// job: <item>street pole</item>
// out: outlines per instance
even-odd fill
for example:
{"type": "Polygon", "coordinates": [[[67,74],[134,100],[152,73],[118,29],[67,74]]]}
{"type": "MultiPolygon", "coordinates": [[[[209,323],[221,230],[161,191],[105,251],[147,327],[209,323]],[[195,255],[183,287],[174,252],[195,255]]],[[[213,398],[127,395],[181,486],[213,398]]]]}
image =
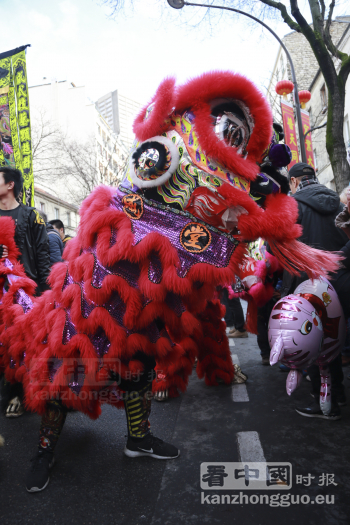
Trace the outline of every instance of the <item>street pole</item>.
{"type": "Polygon", "coordinates": [[[250,14],[234,8],[212,5],[192,3],[182,0],[167,0],[168,4],[175,9],[181,9],[186,5],[191,6],[202,7],[232,11],[241,14],[250,18],[257,22],[268,30],[277,40],[286,54],[288,60],[290,65],[293,84],[294,86],[294,98],[296,109],[296,113],[298,128],[300,149],[302,162],[307,163],[307,159],[305,146],[303,129],[301,117],[300,105],[297,82],[293,63],[290,55],[286,47],[282,41],[274,31],[262,21],[250,14]]]}

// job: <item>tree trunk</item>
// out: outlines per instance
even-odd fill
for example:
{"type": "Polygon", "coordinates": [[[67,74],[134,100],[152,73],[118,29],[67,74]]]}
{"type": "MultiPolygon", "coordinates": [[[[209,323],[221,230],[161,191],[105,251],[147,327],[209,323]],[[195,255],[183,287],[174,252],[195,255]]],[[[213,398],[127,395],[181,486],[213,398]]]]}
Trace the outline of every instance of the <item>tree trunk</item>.
{"type": "Polygon", "coordinates": [[[346,149],[344,141],[343,131],[345,96],[345,88],[337,83],[333,93],[329,91],[328,98],[328,111],[327,120],[326,143],[326,147],[332,167],[336,189],[339,194],[350,182],[350,167],[346,158],[346,149]]]}

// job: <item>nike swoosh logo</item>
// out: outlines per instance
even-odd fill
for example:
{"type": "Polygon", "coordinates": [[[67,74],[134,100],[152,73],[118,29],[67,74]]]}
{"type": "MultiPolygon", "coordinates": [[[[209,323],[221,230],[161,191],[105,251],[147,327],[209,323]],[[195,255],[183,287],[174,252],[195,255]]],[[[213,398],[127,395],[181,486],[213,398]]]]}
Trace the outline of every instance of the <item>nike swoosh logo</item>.
{"type": "Polygon", "coordinates": [[[149,453],[153,453],[153,448],[149,449],[150,450],[143,449],[139,447],[138,446],[139,450],[149,453]]]}

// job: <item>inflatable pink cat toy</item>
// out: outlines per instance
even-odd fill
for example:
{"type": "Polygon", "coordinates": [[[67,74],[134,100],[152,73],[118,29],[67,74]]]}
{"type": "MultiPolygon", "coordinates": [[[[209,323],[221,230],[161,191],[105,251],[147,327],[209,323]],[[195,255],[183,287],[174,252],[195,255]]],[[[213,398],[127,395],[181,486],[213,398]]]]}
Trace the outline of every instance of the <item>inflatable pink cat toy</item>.
{"type": "Polygon", "coordinates": [[[269,322],[269,340],[271,348],[270,361],[271,366],[279,361],[290,368],[286,383],[286,388],[289,396],[299,386],[302,376],[302,370],[314,364],[319,365],[321,377],[320,406],[323,414],[329,414],[331,410],[331,380],[328,365],[340,352],[344,344],[346,331],[345,318],[337,295],[332,285],[324,277],[312,281],[308,280],[299,285],[293,295],[289,295],[277,302],[272,311],[269,322]]]}

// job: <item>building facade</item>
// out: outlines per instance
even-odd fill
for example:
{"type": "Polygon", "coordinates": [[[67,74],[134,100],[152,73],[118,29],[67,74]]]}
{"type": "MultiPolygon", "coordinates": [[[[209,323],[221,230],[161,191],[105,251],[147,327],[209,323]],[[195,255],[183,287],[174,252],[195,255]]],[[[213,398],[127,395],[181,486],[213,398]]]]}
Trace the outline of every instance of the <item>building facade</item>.
{"type": "Polygon", "coordinates": [[[132,129],[133,121],[141,109],[142,105],[122,95],[116,90],[98,99],[96,103],[96,108],[120,139],[122,143],[126,146],[128,150],[130,149],[134,140],[134,135],[132,129]]]}
{"type": "MultiPolygon", "coordinates": [[[[321,126],[327,122],[328,102],[327,88],[324,79],[312,50],[306,38],[301,33],[293,32],[288,34],[282,39],[290,54],[294,65],[299,91],[306,90],[311,91],[311,98],[305,109],[309,112],[311,128],[321,126]]],[[[333,173],[326,148],[326,126],[312,132],[313,151],[318,178],[320,182],[330,188],[335,190],[333,173]]],[[[282,118],[280,106],[280,97],[275,91],[275,87],[278,81],[286,79],[292,80],[289,62],[283,50],[280,45],[268,85],[267,94],[275,120],[282,123],[282,118]]],[[[330,29],[333,41],[338,48],[345,53],[350,54],[350,16],[338,17],[333,21],[330,29]]],[[[350,153],[350,130],[349,126],[350,112],[350,78],[346,85],[346,97],[344,115],[344,121],[339,124],[340,132],[343,132],[346,145],[350,153]]],[[[335,59],[335,65],[338,70],[341,62],[335,59]]],[[[294,101],[291,93],[287,98],[290,102],[294,101]]]]}
{"type": "Polygon", "coordinates": [[[99,184],[117,185],[121,179],[128,155],[128,150],[106,120],[97,110],[94,103],[86,98],[85,86],[77,86],[72,82],[64,81],[54,82],[29,87],[29,94],[32,126],[34,133],[33,154],[34,176],[36,186],[60,199],[77,205],[99,184]]]}
{"type": "Polygon", "coordinates": [[[54,196],[47,192],[35,186],[34,196],[35,206],[38,211],[46,214],[48,221],[58,219],[62,221],[65,227],[65,232],[71,236],[75,236],[79,221],[79,208],[78,206],[67,202],[54,196]]]}

